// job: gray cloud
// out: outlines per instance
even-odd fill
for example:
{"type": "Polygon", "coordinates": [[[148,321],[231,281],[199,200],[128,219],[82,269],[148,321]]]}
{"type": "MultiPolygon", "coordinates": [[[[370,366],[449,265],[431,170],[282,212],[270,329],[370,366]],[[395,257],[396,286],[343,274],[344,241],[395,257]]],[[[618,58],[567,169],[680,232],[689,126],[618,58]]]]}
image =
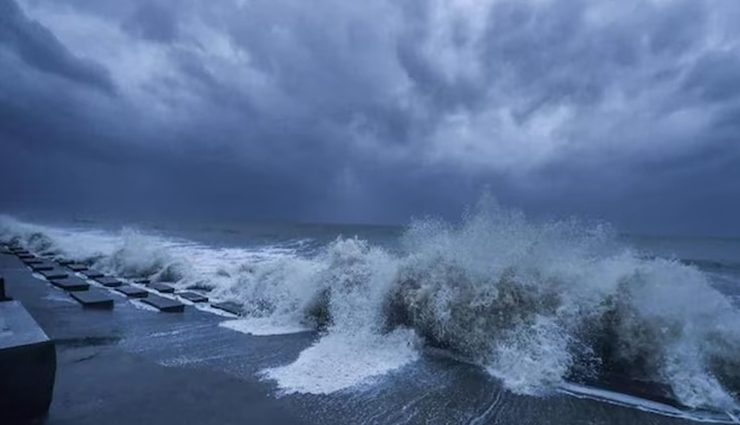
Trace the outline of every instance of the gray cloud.
{"type": "Polygon", "coordinates": [[[0,3],[0,42],[14,51],[27,64],[41,71],[59,76],[81,84],[92,86],[110,93],[114,91],[114,86],[106,70],[102,67],[92,62],[80,59],[71,54],[55,37],[49,30],[38,23],[28,19],[18,7],[15,2],[6,0],[0,3]]]}
{"type": "MultiPolygon", "coordinates": [[[[2,0],[0,39],[0,141],[4,155],[16,160],[0,177],[12,174],[44,194],[65,185],[87,194],[78,208],[131,205],[142,211],[254,218],[399,222],[413,215],[438,214],[454,217],[487,186],[503,200],[539,214],[584,215],[611,220],[630,229],[677,232],[740,233],[738,196],[740,85],[740,29],[735,28],[740,9],[736,2],[532,0],[365,2],[276,0],[271,2],[187,0],[98,2],[90,0],[25,0],[19,9],[12,0],[2,0]],[[39,155],[54,163],[39,170],[39,155]],[[59,180],[38,178],[60,173],[68,175],[59,180]]],[[[19,209],[30,202],[8,185],[0,196],[19,209]]]]}
{"type": "Polygon", "coordinates": [[[123,22],[123,28],[136,36],[152,41],[166,43],[177,39],[178,31],[176,18],[166,6],[155,2],[148,2],[139,5],[129,18],[123,22]]]}

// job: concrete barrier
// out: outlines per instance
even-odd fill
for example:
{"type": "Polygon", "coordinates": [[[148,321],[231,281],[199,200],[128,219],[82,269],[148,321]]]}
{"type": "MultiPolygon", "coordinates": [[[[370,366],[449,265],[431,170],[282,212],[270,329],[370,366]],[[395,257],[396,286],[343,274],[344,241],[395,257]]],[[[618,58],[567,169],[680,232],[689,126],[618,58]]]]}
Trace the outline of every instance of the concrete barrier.
{"type": "Polygon", "coordinates": [[[48,411],[52,398],[56,369],[56,353],[54,344],[25,309],[19,301],[0,302],[0,420],[3,424],[8,423],[32,421],[44,417],[48,411]]]}
{"type": "Polygon", "coordinates": [[[81,272],[80,273],[88,278],[93,279],[104,277],[103,273],[96,270],[90,269],[81,272]]]}
{"type": "Polygon", "coordinates": [[[219,303],[212,303],[211,306],[217,309],[219,309],[235,315],[240,316],[244,314],[241,306],[235,303],[231,302],[221,302],[219,303]]]}
{"type": "Polygon", "coordinates": [[[74,264],[67,264],[66,267],[75,272],[81,272],[87,270],[88,268],[86,265],[82,264],[72,263],[74,264]]]}
{"type": "Polygon", "coordinates": [[[208,302],[209,298],[205,296],[198,293],[192,292],[183,292],[176,294],[179,296],[191,302],[195,303],[199,303],[208,302]]]}
{"type": "Polygon", "coordinates": [[[174,293],[174,289],[172,286],[160,283],[153,283],[149,285],[149,288],[153,289],[158,292],[163,293],[174,293]]]}
{"type": "Polygon", "coordinates": [[[34,272],[45,271],[53,270],[55,266],[51,263],[45,262],[44,263],[34,264],[30,264],[29,266],[34,272]]]}
{"type": "Polygon", "coordinates": [[[44,261],[43,259],[36,257],[32,258],[23,260],[22,261],[25,265],[30,266],[45,263],[45,259],[44,261]]]}
{"type": "Polygon", "coordinates": [[[70,296],[81,304],[86,308],[95,309],[114,309],[114,301],[105,291],[97,289],[90,289],[90,290],[78,292],[71,292],[70,296]]]}
{"type": "Polygon", "coordinates": [[[53,285],[59,288],[69,292],[86,291],[91,287],[86,281],[75,276],[70,276],[65,278],[59,279],[51,279],[50,282],[53,285]]]}
{"type": "Polygon", "coordinates": [[[113,287],[117,287],[122,285],[122,282],[117,279],[113,277],[105,276],[100,277],[94,278],[95,281],[106,287],[113,288],[113,287]]]}
{"type": "Polygon", "coordinates": [[[69,275],[66,271],[59,269],[54,269],[50,270],[46,270],[40,271],[38,273],[42,276],[48,280],[57,279],[63,279],[68,277],[69,275]]]}
{"type": "Polygon", "coordinates": [[[154,307],[158,309],[163,312],[184,312],[185,305],[178,301],[156,295],[152,294],[146,298],[141,299],[142,302],[154,307]]]}
{"type": "Polygon", "coordinates": [[[143,289],[134,286],[128,285],[123,285],[115,289],[116,291],[121,293],[131,298],[146,298],[149,294],[149,292],[143,289]]]}

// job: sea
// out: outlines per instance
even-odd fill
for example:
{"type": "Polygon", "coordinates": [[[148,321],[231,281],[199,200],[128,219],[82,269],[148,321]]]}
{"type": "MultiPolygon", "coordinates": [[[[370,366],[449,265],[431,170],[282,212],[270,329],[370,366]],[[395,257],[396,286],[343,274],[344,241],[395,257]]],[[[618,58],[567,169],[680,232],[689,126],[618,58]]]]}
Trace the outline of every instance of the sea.
{"type": "Polygon", "coordinates": [[[116,276],[149,278],[207,294],[212,300],[234,302],[245,314],[237,320],[224,318],[223,326],[254,336],[310,334],[313,342],[293,361],[260,370],[258,378],[274,385],[274,396],[290,403],[312,403],[326,417],[344,418],[340,423],[557,424],[739,423],[740,397],[740,239],[623,234],[609,224],[579,220],[531,220],[521,211],[495,206],[477,207],[455,223],[432,219],[415,220],[404,226],[268,223],[125,222],[75,218],[40,222],[19,216],[0,215],[0,242],[18,244],[36,252],[79,261],[116,276]]]}

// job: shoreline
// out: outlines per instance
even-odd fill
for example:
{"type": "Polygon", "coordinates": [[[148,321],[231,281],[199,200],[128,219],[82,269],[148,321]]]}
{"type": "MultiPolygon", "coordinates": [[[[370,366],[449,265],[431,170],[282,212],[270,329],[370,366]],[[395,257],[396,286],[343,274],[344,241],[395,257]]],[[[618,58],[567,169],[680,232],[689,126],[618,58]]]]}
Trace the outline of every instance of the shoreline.
{"type": "MultiPolygon", "coordinates": [[[[7,292],[23,304],[57,346],[58,370],[54,395],[46,424],[126,424],[135,423],[257,424],[434,423],[440,421],[446,423],[552,423],[553,414],[564,424],[600,418],[612,423],[647,423],[656,424],[697,423],[696,418],[690,419],[641,410],[639,404],[616,405],[594,396],[584,397],[572,388],[563,394],[546,397],[519,396],[505,390],[478,367],[441,356],[424,356],[411,367],[392,373],[366,385],[329,395],[299,394],[283,395],[274,382],[261,380],[260,372],[268,368],[290,364],[316,340],[316,332],[265,336],[248,335],[221,325],[228,318],[188,305],[182,313],[163,313],[139,306],[137,301],[110,290],[116,306],[111,310],[84,310],[68,293],[35,274],[13,255],[0,254],[0,274],[5,275],[7,292]]],[[[716,416],[707,422],[732,422],[716,416]]]]}

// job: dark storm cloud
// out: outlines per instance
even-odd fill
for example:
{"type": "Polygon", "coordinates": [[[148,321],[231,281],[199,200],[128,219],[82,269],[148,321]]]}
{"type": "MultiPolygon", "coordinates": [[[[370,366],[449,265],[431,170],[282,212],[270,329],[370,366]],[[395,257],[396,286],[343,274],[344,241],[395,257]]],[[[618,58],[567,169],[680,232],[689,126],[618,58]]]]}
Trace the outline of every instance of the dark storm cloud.
{"type": "Polygon", "coordinates": [[[79,59],[70,53],[55,37],[48,29],[26,17],[13,0],[5,0],[0,3],[0,44],[15,51],[22,60],[41,71],[63,77],[75,82],[88,85],[109,92],[113,92],[114,86],[106,70],[102,67],[92,62],[79,59]]]}
{"type": "MultiPolygon", "coordinates": [[[[363,221],[403,221],[410,215],[440,214],[454,216],[487,186],[504,201],[538,213],[583,214],[642,229],[740,233],[737,214],[740,119],[740,30],[736,27],[740,6],[731,1],[699,2],[687,0],[618,1],[540,0],[369,1],[360,3],[339,1],[157,1],[27,0],[20,3],[0,0],[0,76],[0,138],[5,156],[14,158],[12,173],[38,183],[38,176],[65,175],[57,181],[84,193],[89,205],[136,205],[143,210],[285,219],[363,221]],[[37,155],[47,158],[42,168],[37,155]]],[[[24,197],[6,187],[4,197],[22,206],[24,197]]],[[[55,179],[46,179],[49,193],[60,188],[55,179]]]]}

